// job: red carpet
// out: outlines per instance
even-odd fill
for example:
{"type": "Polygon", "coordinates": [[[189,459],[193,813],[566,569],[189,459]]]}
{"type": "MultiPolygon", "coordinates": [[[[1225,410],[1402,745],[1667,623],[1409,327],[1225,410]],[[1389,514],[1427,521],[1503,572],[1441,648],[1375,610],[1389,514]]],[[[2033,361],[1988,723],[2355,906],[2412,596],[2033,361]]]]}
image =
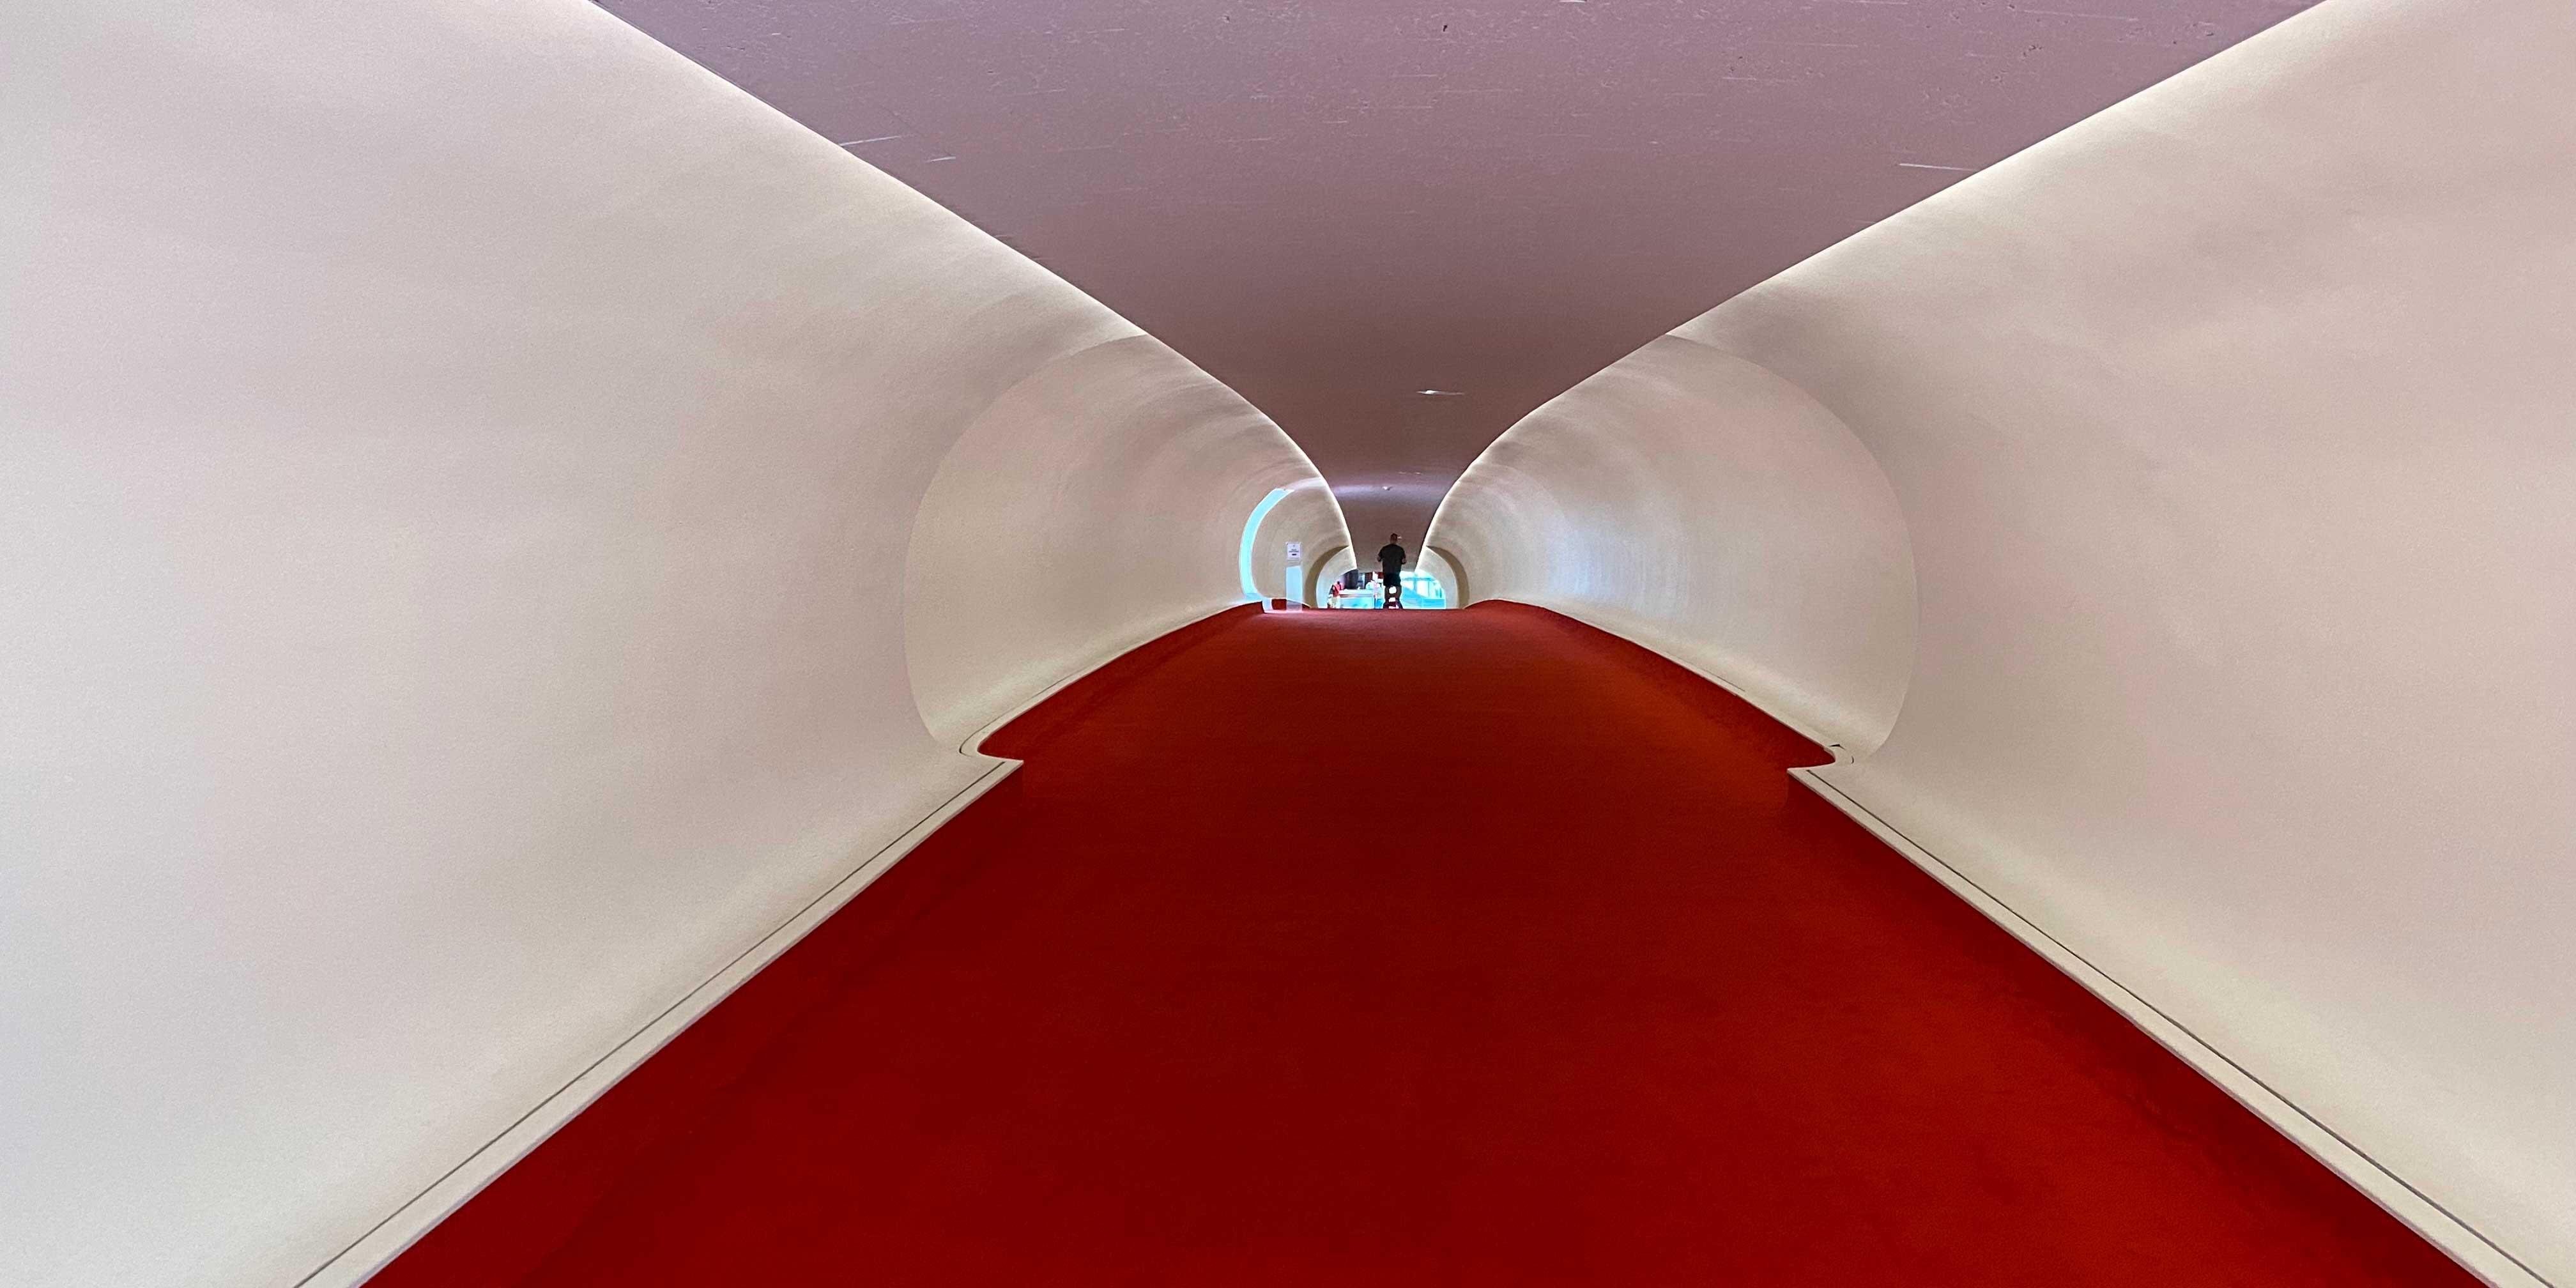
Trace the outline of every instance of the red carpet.
{"type": "Polygon", "coordinates": [[[1645,652],[1541,611],[1496,605],[1459,613],[1228,614],[1129,656],[1006,729],[991,748],[1030,763],[384,1272],[379,1287],[513,1285],[2140,1285],[2470,1284],[2472,1279],[2090,997],[1780,772],[1822,756],[1750,708],[1645,652]],[[1372,676],[1401,684],[1380,726],[1345,719],[1372,676]]]}

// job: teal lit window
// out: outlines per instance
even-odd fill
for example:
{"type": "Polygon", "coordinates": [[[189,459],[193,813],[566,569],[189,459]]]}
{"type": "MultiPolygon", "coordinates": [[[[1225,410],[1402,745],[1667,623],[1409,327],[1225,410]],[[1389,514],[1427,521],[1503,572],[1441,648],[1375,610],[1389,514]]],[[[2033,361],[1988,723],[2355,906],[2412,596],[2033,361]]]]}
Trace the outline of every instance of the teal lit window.
{"type": "MultiPolygon", "coordinates": [[[[1424,572],[1408,570],[1400,574],[1405,608],[1444,609],[1450,607],[1444,588],[1436,577],[1424,572]]],[[[1376,609],[1382,607],[1383,589],[1381,584],[1371,583],[1358,590],[1343,590],[1332,606],[1348,609],[1376,609]]]]}

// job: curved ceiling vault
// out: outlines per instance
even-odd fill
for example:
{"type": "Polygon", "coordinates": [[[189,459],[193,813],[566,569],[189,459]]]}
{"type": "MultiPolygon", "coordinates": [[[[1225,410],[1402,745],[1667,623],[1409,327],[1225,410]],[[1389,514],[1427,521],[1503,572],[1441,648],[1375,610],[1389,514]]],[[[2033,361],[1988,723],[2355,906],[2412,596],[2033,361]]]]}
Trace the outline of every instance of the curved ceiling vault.
{"type": "Polygon", "coordinates": [[[1318,0],[603,0],[608,9],[1030,255],[1190,357],[1285,426],[1337,487],[1355,534],[1422,534],[1443,492],[1485,445],[1540,403],[1697,313],[1961,177],[2311,5],[2313,0],[1318,0]]]}

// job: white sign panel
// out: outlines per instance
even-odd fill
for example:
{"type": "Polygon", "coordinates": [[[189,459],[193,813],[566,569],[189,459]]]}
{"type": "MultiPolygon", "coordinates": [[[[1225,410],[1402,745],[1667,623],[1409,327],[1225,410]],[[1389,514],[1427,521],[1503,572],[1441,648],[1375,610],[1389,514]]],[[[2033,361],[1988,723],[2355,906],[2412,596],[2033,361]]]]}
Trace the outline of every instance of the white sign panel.
{"type": "Polygon", "coordinates": [[[1293,563],[1302,560],[1302,543],[1298,541],[1288,541],[1286,545],[1286,558],[1293,563]]]}

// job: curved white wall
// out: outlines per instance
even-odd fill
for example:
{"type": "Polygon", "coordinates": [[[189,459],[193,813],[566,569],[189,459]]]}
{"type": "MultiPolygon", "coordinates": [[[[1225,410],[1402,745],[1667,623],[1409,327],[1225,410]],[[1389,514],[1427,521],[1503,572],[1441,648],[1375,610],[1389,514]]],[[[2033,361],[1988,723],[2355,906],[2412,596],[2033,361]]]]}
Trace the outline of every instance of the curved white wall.
{"type": "MultiPolygon", "coordinates": [[[[292,1283],[983,770],[946,733],[1147,632],[1237,599],[1235,548],[1252,501],[1313,474],[1272,425],[1134,327],[937,207],[579,0],[278,7],[237,0],[78,0],[0,10],[0,621],[0,1088],[0,1281],[56,1287],[292,1283]],[[936,584],[959,569],[1009,579],[1011,632],[936,584]]],[[[1339,533],[1327,494],[1313,485],[1276,523],[1339,533]]]]}
{"type": "Polygon", "coordinates": [[[1347,551],[1349,540],[1339,503],[1319,475],[1293,487],[1265,519],[1256,539],[1255,577],[1264,599],[1294,599],[1307,604],[1315,583],[1317,552],[1347,551]],[[1297,540],[1302,546],[1299,585],[1287,585],[1286,541],[1297,540]]]}
{"type": "Polygon", "coordinates": [[[1473,601],[1475,584],[1468,574],[1463,560],[1451,549],[1426,545],[1425,561],[1441,579],[1451,606],[1455,608],[1463,608],[1473,601]]]}
{"type": "Polygon", "coordinates": [[[1902,700],[1913,645],[1914,587],[1902,516],[1876,461],[1841,421],[1796,386],[1746,360],[1689,340],[1667,335],[1532,412],[1476,460],[1441,507],[1431,536],[1475,566],[1474,596],[1539,603],[1644,643],[1724,680],[1820,740],[1863,753],[1883,739],[1902,700]]]}
{"type": "MultiPolygon", "coordinates": [[[[2463,5],[2334,0],[1808,261],[1674,333],[1791,381],[1852,430],[1885,470],[1908,535],[1920,615],[1901,713],[1875,756],[1823,774],[2543,1274],[2576,1280],[2576,803],[2576,113],[2576,9],[2559,0],[2463,5]]],[[[1732,615],[1779,611],[1826,636],[1813,597],[1764,593],[1700,551],[1754,538],[1704,460],[1763,432],[1812,433],[1802,399],[1749,407],[1690,447],[1700,406],[1593,409],[1514,432],[1462,485],[1439,534],[1475,566],[1479,593],[1630,612],[1672,635],[1685,659],[1733,648],[1732,615]],[[1634,578],[1606,582],[1587,551],[1600,526],[1686,549],[1634,578]]],[[[1660,369],[1662,341],[1593,385],[1660,369]]],[[[1879,712],[1887,690],[1851,688],[1836,705],[1879,712]]],[[[1818,503],[1847,505],[1842,472],[1826,470],[1818,503]]]]}
{"type": "Polygon", "coordinates": [[[1309,570],[1307,604],[1320,605],[1330,598],[1330,584],[1358,566],[1353,547],[1344,544],[1330,550],[1324,560],[1309,570]]]}
{"type": "Polygon", "coordinates": [[[1414,568],[1435,580],[1441,588],[1445,604],[1453,608],[1465,606],[1464,581],[1450,558],[1440,550],[1427,546],[1413,553],[1414,568]]]}
{"type": "Polygon", "coordinates": [[[1246,520],[1275,487],[1289,491],[1265,516],[1255,539],[1254,578],[1267,597],[1284,596],[1285,542],[1296,539],[1315,549],[1342,540],[1340,513],[1308,460],[1285,434],[1242,399],[1153,338],[1139,334],[1070,353],[1033,373],[983,411],[949,454],[923,500],[910,547],[905,622],[910,670],[926,725],[943,742],[954,746],[1028,695],[1185,623],[1244,600],[1238,561],[1246,520]]]}

